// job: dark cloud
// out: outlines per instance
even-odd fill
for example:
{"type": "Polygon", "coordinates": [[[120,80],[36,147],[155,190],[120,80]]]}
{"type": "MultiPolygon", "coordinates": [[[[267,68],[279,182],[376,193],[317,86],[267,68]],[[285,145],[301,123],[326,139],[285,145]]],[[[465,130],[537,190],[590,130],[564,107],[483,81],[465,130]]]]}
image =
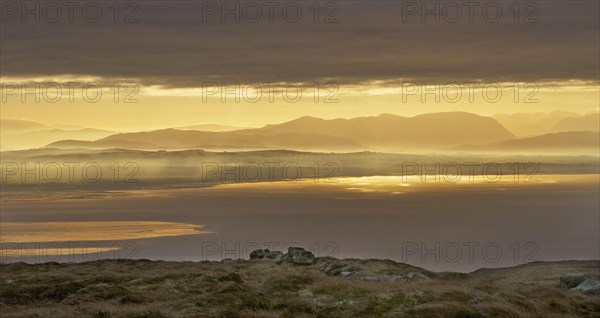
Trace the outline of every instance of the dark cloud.
{"type": "MultiPolygon", "coordinates": [[[[276,10],[272,24],[267,19],[268,8],[263,6],[263,16],[258,23],[243,22],[235,24],[231,15],[225,24],[215,15],[208,16],[205,24],[202,20],[203,5],[201,1],[136,1],[140,9],[134,17],[139,23],[113,23],[113,13],[106,6],[113,2],[103,2],[103,15],[99,23],[86,23],[75,9],[76,23],[68,23],[66,15],[57,23],[22,23],[17,16],[8,15],[1,29],[1,76],[27,76],[68,74],[136,78],[145,84],[157,84],[175,87],[194,87],[203,82],[251,83],[276,82],[311,82],[329,79],[345,84],[404,78],[433,82],[498,81],[538,81],[575,79],[599,81],[599,3],[595,1],[537,1],[538,10],[529,20],[538,19],[538,23],[522,23],[528,13],[536,12],[535,8],[524,8],[525,2],[520,1],[519,23],[514,23],[513,1],[498,1],[502,8],[502,16],[496,24],[486,20],[480,10],[487,2],[478,2],[473,21],[469,21],[468,8],[460,4],[464,14],[458,23],[436,22],[431,14],[423,24],[418,13],[403,23],[403,11],[409,2],[391,1],[338,1],[326,8],[326,2],[319,2],[321,22],[336,6],[340,10],[329,19],[337,19],[338,23],[314,23],[313,1],[301,1],[303,14],[298,23],[287,23],[281,15],[282,1],[276,10]]],[[[120,10],[121,21],[132,9],[120,10]]],[[[233,6],[235,2],[217,2],[233,6]]]]}

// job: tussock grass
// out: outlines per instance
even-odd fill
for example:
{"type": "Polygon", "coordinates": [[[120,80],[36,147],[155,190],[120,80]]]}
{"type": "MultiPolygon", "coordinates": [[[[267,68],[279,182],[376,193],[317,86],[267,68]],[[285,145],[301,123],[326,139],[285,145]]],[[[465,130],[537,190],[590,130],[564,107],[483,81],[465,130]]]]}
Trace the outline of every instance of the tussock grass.
{"type": "Polygon", "coordinates": [[[600,297],[558,288],[560,274],[571,270],[597,274],[600,263],[596,261],[538,263],[506,269],[487,269],[468,274],[444,273],[430,273],[421,269],[391,261],[364,260],[346,260],[371,274],[398,275],[417,270],[432,279],[424,281],[369,282],[325,275],[318,269],[323,260],[313,266],[278,265],[271,262],[246,262],[233,264],[180,262],[122,261],[103,261],[75,264],[2,264],[0,284],[0,303],[3,317],[53,317],[137,318],[186,317],[372,317],[422,318],[449,317],[462,318],[493,317],[600,317],[600,297]]]}

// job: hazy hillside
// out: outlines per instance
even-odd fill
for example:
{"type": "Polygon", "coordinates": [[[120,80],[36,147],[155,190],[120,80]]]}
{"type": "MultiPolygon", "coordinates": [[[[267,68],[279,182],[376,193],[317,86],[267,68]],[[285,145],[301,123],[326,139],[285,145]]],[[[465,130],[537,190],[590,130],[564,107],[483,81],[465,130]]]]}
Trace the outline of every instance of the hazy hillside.
{"type": "Polygon", "coordinates": [[[46,147],[55,148],[88,148],[92,149],[115,148],[152,149],[178,149],[185,148],[208,149],[310,149],[335,151],[356,150],[366,149],[366,147],[355,142],[344,138],[303,133],[293,133],[270,135],[254,135],[225,132],[190,131],[171,129],[166,129],[148,132],[128,133],[116,134],[93,142],[63,141],[50,144],[46,147]]]}
{"type": "Polygon", "coordinates": [[[2,135],[9,134],[15,134],[19,133],[35,131],[40,130],[50,129],[50,127],[46,125],[37,122],[25,120],[13,119],[0,119],[0,132],[2,135]]]}
{"type": "Polygon", "coordinates": [[[600,113],[594,113],[585,116],[577,117],[571,117],[565,118],[558,122],[552,129],[552,130],[556,132],[575,131],[600,131],[600,113]]]}
{"type": "Polygon", "coordinates": [[[126,149],[154,150],[160,148],[156,144],[144,142],[137,141],[121,140],[116,139],[112,140],[99,140],[95,141],[73,140],[64,140],[55,142],[47,145],[48,148],[67,149],[111,149],[115,148],[126,149]]]}
{"type": "Polygon", "coordinates": [[[495,120],[491,118],[463,112],[440,113],[426,114],[413,117],[405,117],[388,114],[383,114],[376,117],[362,117],[350,119],[341,119],[327,120],[311,117],[304,117],[288,122],[276,125],[268,125],[263,128],[241,131],[239,133],[258,133],[267,134],[309,131],[318,134],[342,137],[354,140],[361,144],[381,150],[389,150],[404,151],[409,147],[413,150],[444,149],[467,143],[486,143],[515,138],[512,134],[495,120]],[[476,135],[472,131],[477,131],[476,135]]]}
{"type": "Polygon", "coordinates": [[[476,146],[462,146],[458,149],[465,150],[496,151],[510,151],[527,152],[550,151],[589,152],[597,154],[600,146],[600,137],[598,132],[562,132],[560,133],[553,133],[540,136],[510,140],[476,146]]]}
{"type": "MultiPolygon", "coordinates": [[[[144,132],[115,134],[102,139],[95,143],[85,143],[87,147],[99,148],[111,147],[110,140],[127,141],[134,143],[141,142],[143,147],[154,144],[160,148],[242,149],[282,149],[336,151],[357,151],[364,150],[397,151],[441,150],[465,144],[481,144],[511,139],[515,137],[494,119],[464,112],[451,112],[420,115],[411,118],[385,114],[375,117],[363,117],[351,119],[326,120],[312,117],[302,117],[286,123],[266,126],[262,128],[241,130],[233,132],[215,132],[169,129],[144,132]]],[[[48,147],[81,147],[83,143],[61,142],[48,145],[48,147]]]]}
{"type": "Polygon", "coordinates": [[[545,113],[540,112],[534,113],[495,114],[491,117],[495,119],[499,122],[506,128],[518,137],[527,137],[545,134],[552,132],[552,129],[557,123],[566,118],[579,116],[579,114],[567,112],[563,112],[555,111],[557,112],[545,113]]]}
{"type": "Polygon", "coordinates": [[[87,128],[85,129],[70,130],[58,129],[52,129],[26,132],[15,134],[6,134],[2,136],[1,145],[9,149],[23,149],[38,148],[57,141],[68,139],[73,139],[85,141],[90,141],[105,137],[115,133],[111,131],[87,128]]]}
{"type": "MultiPolygon", "coordinates": [[[[32,139],[44,141],[51,140],[47,147],[64,149],[83,148],[94,149],[123,148],[153,150],[160,149],[252,150],[271,149],[283,149],[307,151],[361,151],[365,150],[402,152],[441,151],[452,149],[480,151],[581,151],[589,152],[598,149],[598,132],[577,132],[581,130],[598,130],[598,113],[582,116],[572,116],[568,113],[535,113],[529,114],[495,115],[500,120],[509,123],[532,123],[531,130],[542,131],[557,129],[560,133],[548,133],[516,139],[514,135],[493,118],[462,112],[426,114],[410,117],[385,114],[374,117],[361,117],[350,119],[337,119],[329,120],[306,116],[284,123],[267,125],[262,128],[215,132],[192,130],[168,129],[130,133],[122,133],[105,136],[110,132],[98,130],[84,130],[70,131],[54,130],[30,134],[32,139]],[[553,128],[547,124],[555,121],[553,128]],[[93,136],[104,137],[99,140],[93,136]],[[54,142],[63,137],[62,141],[54,142]]],[[[3,139],[3,146],[9,147],[3,139]]]]}
{"type": "Polygon", "coordinates": [[[215,132],[232,131],[245,129],[249,129],[249,127],[242,127],[225,125],[217,124],[201,124],[197,125],[193,125],[187,126],[175,127],[175,129],[182,130],[189,130],[208,131],[215,132]]]}

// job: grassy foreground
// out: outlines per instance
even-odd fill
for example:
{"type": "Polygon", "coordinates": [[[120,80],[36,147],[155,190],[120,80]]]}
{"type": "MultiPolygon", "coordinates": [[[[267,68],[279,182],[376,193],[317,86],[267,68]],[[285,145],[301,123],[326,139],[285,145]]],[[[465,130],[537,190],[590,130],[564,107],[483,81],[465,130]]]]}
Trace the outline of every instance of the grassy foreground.
{"type": "Polygon", "coordinates": [[[0,284],[1,317],[129,317],[133,318],[186,317],[466,317],[600,317],[600,296],[559,288],[559,277],[566,272],[582,272],[598,276],[600,268],[600,261],[537,262],[510,268],[480,270],[469,274],[447,273],[432,273],[416,267],[385,260],[343,260],[351,265],[360,267],[368,274],[382,279],[374,281],[327,275],[318,268],[330,259],[319,259],[317,264],[305,266],[261,260],[228,263],[210,262],[172,262],[137,260],[106,260],[84,263],[57,264],[53,263],[31,265],[22,263],[2,265],[0,284]],[[420,273],[414,278],[402,278],[409,273],[420,273]]]}

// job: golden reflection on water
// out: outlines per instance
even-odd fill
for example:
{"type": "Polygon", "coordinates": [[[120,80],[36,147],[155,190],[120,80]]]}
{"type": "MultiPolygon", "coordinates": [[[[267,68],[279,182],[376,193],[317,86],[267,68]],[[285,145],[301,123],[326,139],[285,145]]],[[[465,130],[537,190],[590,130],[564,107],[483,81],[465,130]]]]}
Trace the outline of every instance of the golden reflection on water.
{"type": "Polygon", "coordinates": [[[0,225],[0,243],[54,242],[85,241],[126,240],[186,235],[199,234],[205,234],[210,232],[199,230],[204,226],[185,223],[143,221],[121,221],[99,222],[91,221],[89,222],[2,222],[0,225]]]}
{"type": "Polygon", "coordinates": [[[599,174],[571,175],[545,175],[531,176],[497,175],[492,174],[487,176],[477,175],[441,175],[435,176],[431,175],[391,176],[342,177],[317,181],[313,179],[304,179],[293,181],[284,181],[249,183],[235,183],[223,184],[205,189],[208,191],[216,189],[233,189],[277,191],[296,190],[308,191],[312,190],[323,191],[330,190],[363,193],[373,193],[398,195],[410,192],[423,191],[444,187],[446,189],[460,189],[465,186],[492,187],[500,191],[512,186],[520,186],[525,187],[534,185],[555,184],[599,183],[599,174]]]}

